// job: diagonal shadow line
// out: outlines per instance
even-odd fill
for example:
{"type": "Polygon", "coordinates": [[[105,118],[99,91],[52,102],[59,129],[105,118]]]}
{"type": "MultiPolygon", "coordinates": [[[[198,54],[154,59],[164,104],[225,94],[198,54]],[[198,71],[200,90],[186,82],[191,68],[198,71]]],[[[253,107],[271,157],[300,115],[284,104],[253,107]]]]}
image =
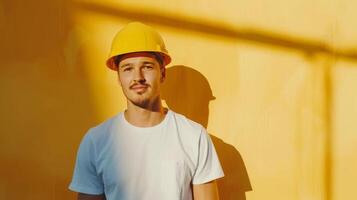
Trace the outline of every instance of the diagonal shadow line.
{"type": "MultiPolygon", "coordinates": [[[[337,49],[332,47],[321,41],[311,40],[290,36],[265,31],[249,28],[244,29],[240,28],[238,29],[226,24],[222,24],[222,22],[204,20],[199,18],[180,16],[163,12],[162,11],[158,12],[145,8],[137,8],[118,5],[114,7],[93,3],[81,2],[76,4],[77,8],[102,14],[122,18],[127,18],[133,20],[143,21],[178,29],[198,32],[235,40],[238,40],[279,48],[289,49],[293,51],[301,51],[303,54],[310,55],[321,53],[327,54],[332,57],[346,59],[353,61],[357,61],[357,49],[337,49]]],[[[327,199],[331,199],[332,194],[331,187],[332,178],[331,173],[332,164],[331,159],[331,133],[329,132],[326,144],[327,145],[325,154],[327,167],[326,172],[327,181],[325,183],[326,193],[327,199]]],[[[330,114],[328,114],[327,119],[328,125],[330,122],[330,114]]],[[[330,100],[327,107],[331,106],[330,100]]],[[[330,92],[326,96],[331,97],[330,92]]],[[[327,112],[330,113],[328,108],[327,112]]]]}
{"type": "Polygon", "coordinates": [[[116,5],[117,6],[110,6],[86,2],[77,2],[75,4],[76,8],[82,9],[116,17],[129,18],[133,20],[144,21],[182,30],[187,30],[204,33],[236,40],[241,40],[274,47],[300,51],[309,55],[319,53],[323,53],[340,58],[357,61],[357,50],[341,50],[333,48],[325,43],[320,41],[316,41],[289,36],[270,32],[253,29],[234,28],[229,25],[225,25],[221,22],[209,21],[198,18],[179,16],[171,13],[157,12],[153,10],[116,5]]]}

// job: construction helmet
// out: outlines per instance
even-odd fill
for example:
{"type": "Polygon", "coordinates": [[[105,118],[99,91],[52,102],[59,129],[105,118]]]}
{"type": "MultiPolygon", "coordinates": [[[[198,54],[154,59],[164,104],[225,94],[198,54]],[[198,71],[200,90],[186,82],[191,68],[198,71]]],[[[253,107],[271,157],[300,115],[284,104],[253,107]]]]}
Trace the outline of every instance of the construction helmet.
{"type": "Polygon", "coordinates": [[[163,65],[165,66],[171,62],[171,58],[166,50],[164,42],[160,35],[151,27],[142,23],[138,22],[131,22],[121,29],[116,35],[113,40],[111,49],[106,65],[111,69],[116,71],[117,67],[115,64],[115,57],[122,55],[129,53],[140,52],[149,52],[158,53],[163,59],[163,65]]]}

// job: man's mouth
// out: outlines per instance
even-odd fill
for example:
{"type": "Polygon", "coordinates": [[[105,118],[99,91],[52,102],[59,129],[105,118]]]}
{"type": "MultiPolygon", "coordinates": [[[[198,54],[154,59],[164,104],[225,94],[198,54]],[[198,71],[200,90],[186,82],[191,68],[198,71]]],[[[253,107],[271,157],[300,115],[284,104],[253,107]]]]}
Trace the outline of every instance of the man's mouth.
{"type": "Polygon", "coordinates": [[[130,89],[138,92],[143,91],[144,91],[149,87],[146,85],[133,85],[130,89]]]}

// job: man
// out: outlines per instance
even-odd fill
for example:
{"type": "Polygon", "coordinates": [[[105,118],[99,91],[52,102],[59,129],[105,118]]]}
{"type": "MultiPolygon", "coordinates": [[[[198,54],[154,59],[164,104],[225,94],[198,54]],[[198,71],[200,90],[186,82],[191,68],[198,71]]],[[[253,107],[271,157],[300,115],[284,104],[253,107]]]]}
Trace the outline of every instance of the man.
{"type": "Polygon", "coordinates": [[[160,95],[160,87],[165,79],[165,67],[171,60],[160,35],[153,28],[138,22],[132,22],[125,26],[115,37],[112,44],[112,49],[106,65],[111,69],[117,71],[120,85],[127,100],[127,109],[95,127],[90,129],[83,138],[79,148],[73,178],[69,188],[79,193],[78,200],[181,200],[218,200],[218,192],[215,180],[224,176],[214,147],[208,134],[202,126],[173,111],[162,106],[160,95]]]}

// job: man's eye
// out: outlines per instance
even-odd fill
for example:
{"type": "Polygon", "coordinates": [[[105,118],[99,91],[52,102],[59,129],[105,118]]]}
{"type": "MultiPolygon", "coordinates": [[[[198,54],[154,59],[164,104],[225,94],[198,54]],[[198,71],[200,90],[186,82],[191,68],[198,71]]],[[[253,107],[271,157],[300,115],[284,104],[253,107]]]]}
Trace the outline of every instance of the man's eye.
{"type": "Polygon", "coordinates": [[[133,69],[131,67],[127,67],[122,70],[124,71],[131,71],[133,69]]]}
{"type": "Polygon", "coordinates": [[[154,68],[150,65],[145,65],[145,68],[148,69],[152,69],[154,68]]]}

